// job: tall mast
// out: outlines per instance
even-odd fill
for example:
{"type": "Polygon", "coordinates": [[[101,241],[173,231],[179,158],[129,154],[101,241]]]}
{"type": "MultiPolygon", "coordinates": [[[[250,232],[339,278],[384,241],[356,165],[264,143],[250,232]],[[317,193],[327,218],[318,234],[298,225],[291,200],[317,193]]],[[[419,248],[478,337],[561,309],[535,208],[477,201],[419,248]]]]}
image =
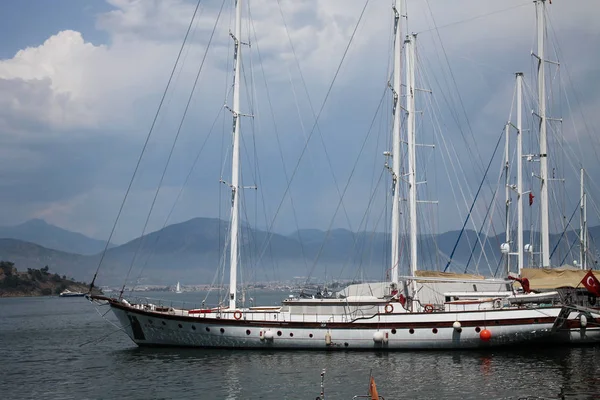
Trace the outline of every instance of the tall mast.
{"type": "Polygon", "coordinates": [[[523,253],[524,249],[523,242],[523,201],[522,197],[523,193],[522,180],[522,161],[523,157],[522,150],[522,86],[523,72],[516,73],[517,91],[517,123],[516,127],[517,133],[517,185],[509,185],[510,160],[509,153],[509,127],[514,125],[509,121],[506,126],[505,161],[506,214],[506,236],[505,241],[501,246],[501,251],[506,257],[506,267],[507,273],[510,273],[510,255],[517,255],[517,264],[519,276],[523,268],[523,253]],[[511,197],[510,190],[515,190],[517,195],[517,252],[510,252],[511,247],[510,218],[510,206],[512,202],[511,197]]]}
{"type": "Polygon", "coordinates": [[[415,277],[417,269],[417,193],[416,178],[415,123],[415,48],[416,34],[407,35],[405,43],[406,59],[406,86],[407,136],[408,158],[408,190],[409,212],[410,246],[410,264],[411,274],[415,277]]]}
{"type": "Polygon", "coordinates": [[[505,178],[505,241],[502,246],[502,250],[506,257],[505,262],[507,276],[510,272],[510,250],[511,246],[510,217],[511,192],[510,179],[510,159],[509,155],[510,145],[510,122],[505,125],[505,172],[504,170],[505,178]]]}
{"type": "Polygon", "coordinates": [[[540,195],[541,229],[541,266],[545,268],[550,267],[549,221],[548,194],[548,173],[547,140],[547,132],[545,86],[545,50],[544,46],[545,26],[545,0],[536,0],[537,32],[538,83],[538,116],[540,120],[539,131],[540,137],[539,141],[540,147],[540,178],[541,182],[540,195]]]}
{"type": "Polygon", "coordinates": [[[517,83],[517,221],[517,259],[519,276],[521,273],[524,265],[523,254],[524,249],[523,226],[523,200],[522,163],[523,159],[522,148],[522,91],[523,73],[520,72],[516,73],[517,83]]]}
{"type": "Polygon", "coordinates": [[[235,29],[232,37],[234,41],[234,72],[232,113],[233,115],[233,137],[232,160],[232,174],[231,183],[232,197],[231,220],[230,233],[231,237],[230,256],[230,276],[229,299],[229,309],[236,309],[237,276],[238,258],[239,210],[239,178],[240,142],[239,138],[240,134],[240,82],[241,60],[241,6],[242,0],[234,0],[236,8],[235,13],[235,29]]]}
{"type": "Polygon", "coordinates": [[[394,119],[392,137],[393,146],[392,151],[393,162],[392,169],[393,181],[392,188],[393,196],[392,211],[391,234],[391,283],[398,285],[399,253],[399,242],[400,190],[399,186],[401,158],[401,136],[400,134],[401,122],[401,57],[402,37],[401,20],[402,0],[396,0],[393,6],[394,18],[394,32],[395,36],[394,49],[394,62],[393,87],[392,87],[394,99],[393,108],[393,113],[394,119]]]}
{"type": "Polygon", "coordinates": [[[580,268],[585,270],[587,267],[587,227],[586,204],[586,194],[584,188],[584,180],[585,170],[581,167],[580,174],[580,182],[581,186],[580,193],[580,268]]]}

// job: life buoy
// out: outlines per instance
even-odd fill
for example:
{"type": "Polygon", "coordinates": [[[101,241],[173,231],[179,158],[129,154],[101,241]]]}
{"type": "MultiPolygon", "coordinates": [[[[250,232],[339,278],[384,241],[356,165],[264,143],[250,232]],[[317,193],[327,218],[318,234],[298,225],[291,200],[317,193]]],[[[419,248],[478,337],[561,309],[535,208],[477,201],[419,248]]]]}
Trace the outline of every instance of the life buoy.
{"type": "Polygon", "coordinates": [[[493,304],[494,308],[498,309],[502,308],[502,301],[500,299],[496,299],[493,304]]]}
{"type": "Polygon", "coordinates": [[[393,305],[391,304],[386,304],[385,307],[385,312],[388,313],[392,313],[394,309],[393,305]]]}
{"type": "Polygon", "coordinates": [[[424,311],[427,313],[432,313],[434,310],[434,308],[432,304],[426,304],[424,307],[424,311]]]}
{"type": "Polygon", "coordinates": [[[242,318],[242,313],[240,311],[236,310],[233,314],[234,319],[239,320],[242,318]]]}

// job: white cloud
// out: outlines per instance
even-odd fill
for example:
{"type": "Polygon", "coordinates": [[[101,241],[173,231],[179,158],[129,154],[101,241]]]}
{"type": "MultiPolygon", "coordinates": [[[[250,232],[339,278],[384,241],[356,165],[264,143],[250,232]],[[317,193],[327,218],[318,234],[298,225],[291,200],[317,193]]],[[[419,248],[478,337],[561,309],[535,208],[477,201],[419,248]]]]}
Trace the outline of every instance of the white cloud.
{"type": "Polygon", "coordinates": [[[85,41],[80,32],[62,31],[51,37],[38,47],[21,50],[12,59],[0,61],[0,101],[1,111],[0,118],[14,120],[12,125],[33,120],[54,130],[71,130],[79,128],[98,128],[113,124],[115,120],[122,123],[130,121],[134,101],[153,92],[155,88],[148,85],[147,79],[154,79],[165,64],[159,61],[165,50],[161,45],[146,45],[132,53],[132,45],[97,46],[85,41]],[[148,75],[139,73],[147,62],[153,67],[147,70],[148,75]]]}
{"type": "MultiPolygon", "coordinates": [[[[173,0],[107,0],[115,9],[98,16],[96,27],[108,33],[107,44],[89,43],[81,33],[67,30],[56,33],[38,46],[21,50],[12,58],[0,61],[0,128],[4,136],[37,139],[42,135],[67,135],[124,132],[146,132],[180,46],[195,5],[195,1],[173,0]]],[[[534,12],[530,1],[483,2],[479,0],[464,0],[450,4],[445,0],[409,0],[409,29],[419,33],[422,58],[438,70],[445,61],[428,9],[430,5],[463,98],[471,106],[476,124],[482,126],[495,117],[502,122],[507,116],[510,98],[503,100],[510,91],[513,70],[523,69],[528,73],[527,52],[515,54],[515,48],[529,46],[532,42],[534,12]],[[507,90],[495,90],[499,85],[497,80],[507,82],[507,90]]],[[[318,108],[348,42],[364,2],[336,0],[252,0],[250,6],[260,48],[270,82],[273,99],[290,143],[299,129],[297,122],[289,123],[297,115],[288,80],[291,74],[300,103],[306,101],[299,85],[299,77],[278,7],[283,11],[314,106],[318,108]]],[[[387,77],[391,20],[391,0],[370,2],[341,73],[326,111],[343,109],[339,102],[355,102],[346,109],[365,111],[364,120],[370,120],[372,108],[368,92],[376,86],[379,95],[387,77]],[[340,98],[340,87],[346,97],[340,98]]],[[[595,0],[577,2],[557,2],[552,5],[552,23],[558,37],[572,39],[561,46],[575,82],[588,92],[599,93],[577,79],[595,68],[596,46],[600,30],[594,20],[600,7],[595,0]],[[575,59],[574,54],[585,54],[585,59],[575,59]],[[588,41],[575,41],[586,36],[588,41]]],[[[227,35],[231,12],[225,9],[201,84],[201,95],[215,101],[209,108],[212,113],[222,100],[231,43],[227,35]]],[[[201,7],[192,46],[185,54],[187,68],[178,74],[177,93],[169,97],[175,104],[187,96],[191,79],[200,60],[219,5],[219,1],[201,7]]],[[[62,215],[56,221],[75,226],[88,201],[97,193],[92,190],[77,197],[40,206],[36,215],[62,215]]],[[[341,122],[335,128],[356,135],[356,129],[341,122]]],[[[312,126],[312,115],[305,115],[305,126],[312,126]]],[[[194,114],[205,108],[203,103],[195,105],[194,114]]],[[[363,211],[348,206],[360,219],[363,211]]],[[[597,104],[598,94],[593,94],[589,104],[597,104]]],[[[318,206],[308,204],[304,213],[319,214],[307,208],[318,206]]],[[[325,164],[313,167],[320,173],[325,164]]],[[[447,74],[437,76],[440,80],[449,78],[447,74]]],[[[256,63],[255,76],[261,76],[256,63]]],[[[436,95],[441,94],[439,88],[433,88],[436,95]]],[[[336,198],[335,194],[319,198],[336,198]]]]}

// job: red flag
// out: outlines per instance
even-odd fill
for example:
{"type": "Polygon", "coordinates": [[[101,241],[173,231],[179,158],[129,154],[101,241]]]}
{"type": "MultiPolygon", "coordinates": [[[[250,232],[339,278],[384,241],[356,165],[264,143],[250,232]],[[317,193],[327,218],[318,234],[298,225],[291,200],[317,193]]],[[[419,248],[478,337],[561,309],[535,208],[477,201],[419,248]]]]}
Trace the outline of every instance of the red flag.
{"type": "Polygon", "coordinates": [[[529,206],[532,206],[533,202],[533,200],[535,196],[530,192],[529,195],[529,206]]]}
{"type": "Polygon", "coordinates": [[[589,270],[582,280],[581,282],[589,292],[590,292],[597,296],[600,296],[600,282],[595,276],[592,272],[592,270],[589,270]]]}

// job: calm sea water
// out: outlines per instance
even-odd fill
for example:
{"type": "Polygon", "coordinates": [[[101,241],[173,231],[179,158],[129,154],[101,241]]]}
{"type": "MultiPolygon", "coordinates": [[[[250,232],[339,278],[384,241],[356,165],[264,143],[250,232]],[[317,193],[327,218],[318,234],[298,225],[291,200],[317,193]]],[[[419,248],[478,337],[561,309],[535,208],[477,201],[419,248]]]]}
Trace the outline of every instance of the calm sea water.
{"type": "MultiPolygon", "coordinates": [[[[107,308],[97,309],[84,298],[45,297],[0,299],[0,399],[236,399],[315,399],[320,393],[320,372],[326,368],[325,391],[327,399],[347,399],[367,393],[370,372],[375,377],[379,393],[387,399],[600,399],[600,347],[449,352],[430,351],[389,353],[294,351],[287,352],[172,349],[144,349],[136,347],[126,335],[110,324],[117,321],[110,312],[104,320],[101,315],[107,308]]],[[[162,298],[199,302],[203,300],[201,294],[185,293],[179,295],[160,293],[162,298]]],[[[272,303],[284,297],[285,293],[262,293],[256,297],[272,303]]]]}

